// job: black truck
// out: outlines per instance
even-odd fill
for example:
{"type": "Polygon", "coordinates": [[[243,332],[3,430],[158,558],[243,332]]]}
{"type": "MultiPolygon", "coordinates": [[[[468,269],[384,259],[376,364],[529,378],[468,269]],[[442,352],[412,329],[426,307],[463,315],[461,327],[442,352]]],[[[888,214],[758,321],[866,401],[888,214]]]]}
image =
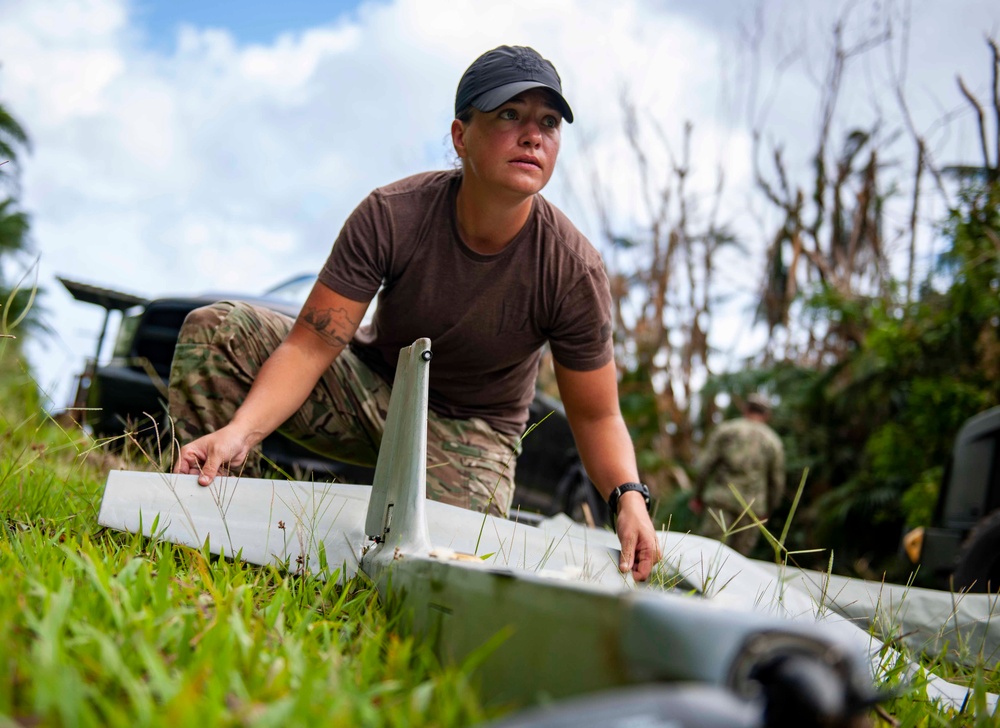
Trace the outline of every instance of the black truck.
{"type": "MultiPolygon", "coordinates": [[[[165,413],[169,372],[178,334],[187,312],[222,299],[248,301],[295,317],[315,280],[315,275],[301,275],[258,295],[220,293],[151,299],[63,278],[59,280],[75,299],[103,307],[106,312],[95,355],[89,359],[79,380],[73,408],[85,413],[85,423],[97,437],[113,442],[127,431],[163,436],[170,426],[165,413]],[[121,320],[110,361],[100,362],[105,335],[113,312],[120,312],[121,320]]],[[[541,423],[537,429],[524,438],[515,471],[516,488],[511,514],[525,520],[563,513],[578,521],[601,527],[609,522],[607,504],[587,477],[560,402],[539,392],[530,406],[528,424],[541,423]]],[[[264,458],[295,478],[370,484],[374,470],[331,460],[275,433],[262,443],[264,458]]]]}
{"type": "Polygon", "coordinates": [[[956,437],[952,453],[944,473],[932,523],[929,527],[915,529],[904,536],[904,548],[911,561],[920,565],[920,582],[934,587],[979,592],[1000,590],[1000,407],[995,407],[966,420],[956,437]]]}

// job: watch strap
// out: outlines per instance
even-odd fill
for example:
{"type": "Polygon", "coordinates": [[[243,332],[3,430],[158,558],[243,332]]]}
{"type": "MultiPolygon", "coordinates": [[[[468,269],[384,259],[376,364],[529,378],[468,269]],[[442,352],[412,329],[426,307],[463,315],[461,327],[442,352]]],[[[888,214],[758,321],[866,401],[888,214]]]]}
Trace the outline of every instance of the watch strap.
{"type": "Polygon", "coordinates": [[[627,492],[634,491],[640,492],[643,495],[648,512],[651,504],[649,490],[645,484],[636,482],[628,482],[620,485],[612,491],[608,500],[609,510],[613,520],[616,517],[618,509],[618,503],[620,496],[627,492]]]}

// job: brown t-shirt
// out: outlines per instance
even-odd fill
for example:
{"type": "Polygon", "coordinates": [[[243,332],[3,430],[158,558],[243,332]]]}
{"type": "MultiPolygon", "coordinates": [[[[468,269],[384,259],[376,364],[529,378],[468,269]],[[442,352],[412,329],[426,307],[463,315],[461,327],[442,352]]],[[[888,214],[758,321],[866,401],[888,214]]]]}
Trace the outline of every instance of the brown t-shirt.
{"type": "Polygon", "coordinates": [[[462,173],[453,171],[418,174],[373,191],[348,218],[318,279],[334,291],[352,300],[369,301],[382,286],[372,324],[358,330],[350,347],[369,366],[391,383],[399,350],[422,336],[431,339],[433,352],[429,398],[430,408],[444,416],[458,418],[480,417],[501,433],[518,434],[523,430],[534,389],[541,349],[547,341],[556,360],[567,368],[585,372],[603,366],[613,358],[609,286],[600,255],[561,212],[537,194],[527,223],[506,248],[496,255],[477,254],[463,243],[457,231],[455,202],[462,173]]]}

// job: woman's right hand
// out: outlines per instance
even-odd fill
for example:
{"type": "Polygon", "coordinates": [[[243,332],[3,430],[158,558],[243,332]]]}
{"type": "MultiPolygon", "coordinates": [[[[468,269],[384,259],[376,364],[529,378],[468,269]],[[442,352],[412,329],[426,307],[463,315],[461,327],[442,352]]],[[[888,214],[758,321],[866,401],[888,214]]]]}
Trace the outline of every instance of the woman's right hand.
{"type": "Polygon", "coordinates": [[[199,474],[198,483],[202,486],[209,486],[217,475],[226,475],[232,470],[239,470],[250,451],[251,445],[246,435],[231,424],[214,432],[203,436],[181,447],[179,456],[172,472],[180,474],[199,474]]]}

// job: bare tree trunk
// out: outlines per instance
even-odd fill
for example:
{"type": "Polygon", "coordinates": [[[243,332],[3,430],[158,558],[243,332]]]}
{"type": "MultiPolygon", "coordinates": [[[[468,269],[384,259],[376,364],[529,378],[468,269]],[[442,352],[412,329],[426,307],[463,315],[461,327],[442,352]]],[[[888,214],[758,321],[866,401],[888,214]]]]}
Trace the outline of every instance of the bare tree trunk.
{"type": "Polygon", "coordinates": [[[906,299],[907,309],[914,300],[915,265],[917,254],[917,242],[918,214],[920,199],[920,185],[924,169],[924,140],[918,138],[916,142],[917,150],[917,160],[914,181],[909,227],[910,239],[908,251],[906,286],[906,299]]]}

